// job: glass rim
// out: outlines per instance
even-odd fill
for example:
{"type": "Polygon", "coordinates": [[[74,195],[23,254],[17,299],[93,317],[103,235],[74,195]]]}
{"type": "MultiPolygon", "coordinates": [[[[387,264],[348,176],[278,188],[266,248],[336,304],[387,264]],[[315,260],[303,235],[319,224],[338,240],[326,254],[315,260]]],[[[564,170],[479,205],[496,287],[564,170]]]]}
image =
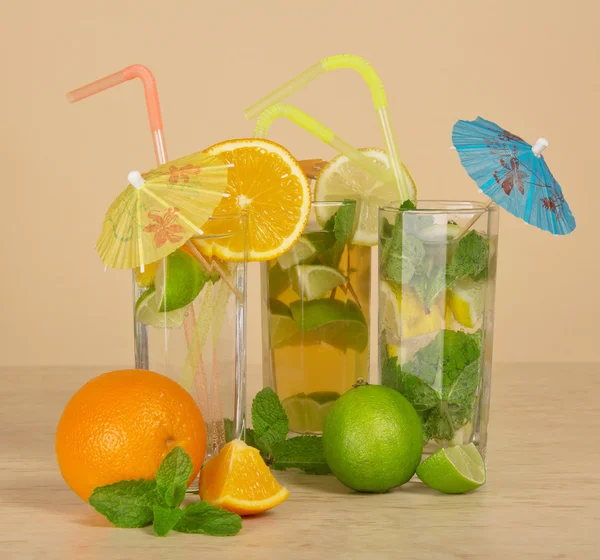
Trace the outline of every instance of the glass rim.
{"type": "Polygon", "coordinates": [[[424,213],[431,214],[466,214],[481,213],[482,215],[497,210],[497,206],[493,201],[492,203],[464,200],[430,199],[424,199],[417,202],[429,205],[423,208],[409,209],[401,209],[395,206],[380,206],[378,210],[380,214],[386,212],[395,213],[420,214],[424,213]],[[446,205],[446,207],[436,207],[436,205],[446,205]]]}

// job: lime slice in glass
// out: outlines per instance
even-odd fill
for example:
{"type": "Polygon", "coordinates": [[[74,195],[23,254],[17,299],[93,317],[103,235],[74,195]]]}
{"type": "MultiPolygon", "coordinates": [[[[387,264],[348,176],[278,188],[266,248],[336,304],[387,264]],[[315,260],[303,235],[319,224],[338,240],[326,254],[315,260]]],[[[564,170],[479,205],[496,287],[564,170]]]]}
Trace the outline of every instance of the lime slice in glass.
{"type": "Polygon", "coordinates": [[[188,308],[184,307],[170,312],[159,311],[155,288],[152,287],[148,289],[139,297],[135,307],[135,321],[157,328],[177,328],[181,327],[184,321],[188,308]]]}
{"type": "Polygon", "coordinates": [[[292,316],[290,308],[279,300],[272,299],[269,301],[270,319],[270,325],[271,347],[276,348],[290,344],[294,338],[297,338],[300,333],[298,325],[292,316]]]}
{"type": "Polygon", "coordinates": [[[321,433],[327,414],[337,398],[340,396],[338,392],[315,392],[307,394],[301,393],[287,398],[282,401],[282,405],[286,411],[289,419],[290,430],[297,433],[321,433]]]}
{"type": "Polygon", "coordinates": [[[347,278],[340,272],[334,268],[322,265],[298,265],[291,270],[292,276],[292,286],[294,290],[299,296],[307,299],[308,301],[315,300],[324,296],[334,288],[347,282],[347,278]]]}
{"type": "Polygon", "coordinates": [[[269,297],[276,298],[285,292],[290,285],[290,279],[289,272],[283,270],[277,261],[274,265],[269,268],[268,273],[268,285],[269,297]]]}
{"type": "Polygon", "coordinates": [[[469,492],[483,485],[486,480],[486,475],[484,461],[473,443],[449,447],[440,449],[417,467],[416,474],[423,483],[432,488],[447,494],[453,494],[469,492]]]}
{"type": "Polygon", "coordinates": [[[364,351],[368,344],[368,330],[365,316],[357,304],[351,301],[345,302],[328,298],[309,301],[298,300],[290,304],[290,309],[293,317],[303,334],[303,340],[305,344],[318,344],[322,342],[329,344],[343,351],[350,349],[360,352],[364,351]]]}
{"type": "Polygon", "coordinates": [[[184,307],[193,302],[210,277],[197,260],[183,250],[176,250],[161,261],[156,271],[155,284],[159,311],[170,312],[184,307]]]}
{"type": "Polygon", "coordinates": [[[311,241],[306,236],[302,236],[296,244],[287,252],[280,256],[277,260],[282,270],[286,270],[295,265],[301,264],[307,261],[317,253],[317,249],[311,241]]]}

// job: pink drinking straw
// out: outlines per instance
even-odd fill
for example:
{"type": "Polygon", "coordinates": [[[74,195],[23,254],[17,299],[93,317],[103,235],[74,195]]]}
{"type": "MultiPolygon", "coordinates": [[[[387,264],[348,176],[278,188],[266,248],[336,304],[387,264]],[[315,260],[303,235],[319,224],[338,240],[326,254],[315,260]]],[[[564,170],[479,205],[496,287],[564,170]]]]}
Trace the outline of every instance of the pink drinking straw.
{"type": "Polygon", "coordinates": [[[70,103],[74,103],[137,77],[141,80],[143,85],[148,115],[157,163],[161,165],[167,162],[167,153],[164,138],[163,125],[156,81],[151,71],[143,65],[138,64],[127,67],[120,71],[90,83],[67,93],[67,99],[70,103]]]}
{"type": "MultiPolygon", "coordinates": [[[[167,162],[167,154],[158,92],[155,79],[151,71],[145,66],[137,64],[126,67],[120,71],[90,83],[67,93],[67,99],[71,104],[138,77],[141,80],[144,88],[146,104],[157,164],[161,165],[167,162]]],[[[136,350],[136,367],[143,369],[148,369],[147,329],[145,325],[135,322],[136,328],[136,339],[141,342],[136,350]]],[[[196,320],[193,305],[191,305],[189,311],[184,320],[184,328],[187,345],[190,345],[195,328],[196,320]]],[[[203,367],[199,364],[196,375],[201,375],[205,378],[197,381],[204,391],[208,390],[206,374],[203,367]]],[[[207,419],[210,413],[208,405],[208,395],[204,394],[199,400],[204,406],[203,413],[207,419]]],[[[222,416],[219,423],[223,423],[222,416]]]]}

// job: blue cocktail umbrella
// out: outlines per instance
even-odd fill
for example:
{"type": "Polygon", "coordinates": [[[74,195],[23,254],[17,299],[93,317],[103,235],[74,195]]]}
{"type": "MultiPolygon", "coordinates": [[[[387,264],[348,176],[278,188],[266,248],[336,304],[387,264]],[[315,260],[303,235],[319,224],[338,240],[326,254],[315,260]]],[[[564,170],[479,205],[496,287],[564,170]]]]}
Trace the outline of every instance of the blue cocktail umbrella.
{"type": "Polygon", "coordinates": [[[458,120],[453,128],[452,140],[464,168],[483,193],[490,197],[492,201],[526,222],[543,230],[560,235],[568,234],[576,228],[575,220],[563,195],[560,186],[551,173],[541,153],[549,144],[542,137],[532,146],[519,137],[503,129],[494,123],[479,117],[473,121],[458,120]]]}

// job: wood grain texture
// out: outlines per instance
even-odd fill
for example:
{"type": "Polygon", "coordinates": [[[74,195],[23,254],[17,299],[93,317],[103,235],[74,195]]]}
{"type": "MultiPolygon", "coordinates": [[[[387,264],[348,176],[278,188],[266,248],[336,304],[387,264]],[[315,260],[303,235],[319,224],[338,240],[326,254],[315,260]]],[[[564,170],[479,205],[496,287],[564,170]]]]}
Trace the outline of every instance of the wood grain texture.
{"type": "MultiPolygon", "coordinates": [[[[60,476],[54,454],[54,433],[61,411],[71,395],[82,383],[102,371],[93,368],[73,369],[30,368],[0,370],[0,433],[2,448],[0,462],[0,559],[107,559],[276,558],[392,558],[457,559],[600,558],[600,407],[596,396],[600,393],[600,365],[508,364],[496,366],[494,373],[487,484],[480,490],[464,496],[444,496],[413,482],[385,495],[362,495],[349,491],[332,476],[310,476],[297,473],[276,473],[292,494],[289,500],[272,512],[244,520],[243,531],[235,538],[220,538],[174,533],[160,540],[149,529],[115,529],[70,491],[60,476]]],[[[254,395],[260,378],[258,369],[251,371],[249,393],[254,395]]]]}

